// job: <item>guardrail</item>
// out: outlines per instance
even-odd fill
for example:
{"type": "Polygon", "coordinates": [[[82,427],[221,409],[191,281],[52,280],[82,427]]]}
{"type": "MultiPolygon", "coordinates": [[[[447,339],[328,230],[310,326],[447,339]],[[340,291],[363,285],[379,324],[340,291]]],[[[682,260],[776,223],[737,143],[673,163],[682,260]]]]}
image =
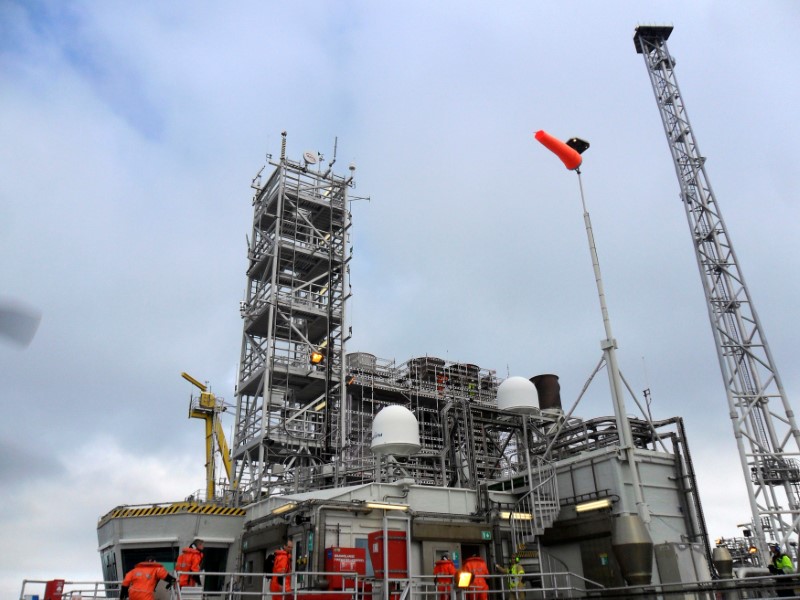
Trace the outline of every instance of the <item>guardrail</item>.
{"type": "MultiPolygon", "coordinates": [[[[204,572],[204,576],[222,576],[225,582],[222,590],[214,591],[188,587],[181,589],[176,586],[168,591],[159,583],[156,598],[174,600],[385,600],[547,600],[566,598],[594,598],[601,600],[620,598],[657,598],[664,600],[692,598],[696,600],[707,600],[751,598],[800,597],[800,575],[774,575],[754,577],[609,588],[571,572],[562,572],[525,574],[521,576],[523,585],[515,588],[509,585],[512,580],[509,575],[485,575],[489,590],[459,589],[452,585],[443,585],[432,575],[416,576],[405,579],[377,579],[347,572],[305,572],[291,574],[291,593],[269,592],[269,582],[273,574],[236,572],[204,572]],[[335,589],[323,589],[309,584],[324,582],[329,577],[342,577],[342,585],[335,589]],[[247,590],[243,587],[261,588],[247,590]]],[[[105,600],[119,597],[119,581],[78,581],[54,580],[61,583],[60,600],[105,600]]],[[[18,600],[46,600],[45,589],[55,581],[25,579],[18,600]]]]}

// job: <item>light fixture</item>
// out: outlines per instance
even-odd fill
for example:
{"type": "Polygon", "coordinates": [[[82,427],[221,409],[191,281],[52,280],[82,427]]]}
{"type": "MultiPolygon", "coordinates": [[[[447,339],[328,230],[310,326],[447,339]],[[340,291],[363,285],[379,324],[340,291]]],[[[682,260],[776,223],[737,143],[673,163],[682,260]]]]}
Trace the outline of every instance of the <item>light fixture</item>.
{"type": "Polygon", "coordinates": [[[565,141],[566,145],[573,149],[580,154],[581,154],[590,147],[590,143],[577,137],[573,137],[566,142],[565,141]]]}
{"type": "Polygon", "coordinates": [[[457,587],[460,589],[466,589],[471,585],[473,577],[472,573],[468,571],[459,570],[457,573],[456,578],[457,587]]]}
{"type": "Polygon", "coordinates": [[[400,504],[395,504],[379,502],[367,502],[365,506],[371,509],[386,510],[395,510],[406,511],[410,508],[408,505],[400,504]]]}
{"type": "Polygon", "coordinates": [[[579,513],[604,509],[609,509],[612,505],[612,500],[609,498],[605,498],[596,500],[583,503],[576,505],[575,508],[576,512],[579,513]]]}
{"type": "Polygon", "coordinates": [[[324,400],[322,401],[314,407],[314,409],[315,411],[319,411],[326,407],[326,401],[324,400]]]}
{"type": "Polygon", "coordinates": [[[533,519],[533,515],[529,513],[515,512],[505,511],[501,511],[500,515],[502,519],[509,519],[513,517],[516,520],[528,520],[528,521],[533,519]]]}
{"type": "Polygon", "coordinates": [[[290,502],[280,506],[272,510],[273,515],[281,514],[289,511],[293,509],[298,505],[294,502],[290,502]]]}
{"type": "Polygon", "coordinates": [[[324,357],[322,353],[318,351],[312,351],[310,355],[310,362],[313,364],[319,364],[322,362],[324,357]]]}

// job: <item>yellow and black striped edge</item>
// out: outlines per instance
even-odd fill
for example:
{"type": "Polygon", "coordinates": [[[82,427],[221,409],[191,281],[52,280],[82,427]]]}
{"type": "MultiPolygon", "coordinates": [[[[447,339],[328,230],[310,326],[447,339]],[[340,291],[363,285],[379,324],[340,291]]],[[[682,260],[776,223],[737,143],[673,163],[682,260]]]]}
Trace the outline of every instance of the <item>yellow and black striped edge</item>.
{"type": "Polygon", "coordinates": [[[112,519],[121,518],[146,517],[179,514],[198,514],[239,517],[246,515],[246,510],[239,508],[200,504],[188,502],[182,502],[165,505],[128,507],[117,507],[99,519],[99,526],[112,519]]]}

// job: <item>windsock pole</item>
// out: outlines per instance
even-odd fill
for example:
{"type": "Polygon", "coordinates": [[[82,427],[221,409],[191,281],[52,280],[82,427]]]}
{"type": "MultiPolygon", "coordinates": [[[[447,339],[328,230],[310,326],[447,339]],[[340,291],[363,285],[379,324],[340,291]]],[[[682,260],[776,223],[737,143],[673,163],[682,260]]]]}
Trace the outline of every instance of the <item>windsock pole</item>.
{"type": "MultiPolygon", "coordinates": [[[[616,355],[617,343],[613,335],[605,297],[598,256],[589,213],[586,204],[580,169],[582,162],[581,153],[589,147],[589,143],[574,137],[566,143],[541,130],[535,133],[535,138],[558,157],[569,170],[573,170],[577,173],[584,220],[606,336],[601,345],[607,366],[610,388],[621,449],[625,454],[630,468],[637,513],[644,523],[649,523],[651,519],[644,497],[633,445],[632,434],[625,407],[623,386],[616,355]]],[[[623,511],[627,511],[624,495],[620,493],[623,511]]]]}

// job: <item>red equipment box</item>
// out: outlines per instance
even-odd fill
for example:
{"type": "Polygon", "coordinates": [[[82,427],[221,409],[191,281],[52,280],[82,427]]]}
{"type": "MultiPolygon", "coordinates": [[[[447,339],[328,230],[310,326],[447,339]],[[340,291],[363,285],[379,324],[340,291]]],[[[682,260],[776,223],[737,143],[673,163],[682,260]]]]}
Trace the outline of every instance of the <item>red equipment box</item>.
{"type": "MultiPolygon", "coordinates": [[[[337,573],[354,572],[363,578],[366,573],[366,550],[363,548],[350,548],[332,547],[325,550],[325,571],[329,573],[337,573]]],[[[352,589],[355,585],[355,579],[352,577],[344,577],[340,575],[328,575],[328,590],[332,590],[352,589]]]]}
{"type": "Polygon", "coordinates": [[[44,600],[61,600],[64,586],[65,580],[61,579],[56,579],[54,580],[49,580],[46,584],[44,595],[44,600]]]}
{"type": "MultiPolygon", "coordinates": [[[[408,566],[406,542],[406,531],[394,530],[388,530],[388,578],[404,579],[408,577],[408,566]]],[[[376,578],[384,578],[384,532],[380,530],[368,534],[368,540],[370,556],[376,578]]]]}

